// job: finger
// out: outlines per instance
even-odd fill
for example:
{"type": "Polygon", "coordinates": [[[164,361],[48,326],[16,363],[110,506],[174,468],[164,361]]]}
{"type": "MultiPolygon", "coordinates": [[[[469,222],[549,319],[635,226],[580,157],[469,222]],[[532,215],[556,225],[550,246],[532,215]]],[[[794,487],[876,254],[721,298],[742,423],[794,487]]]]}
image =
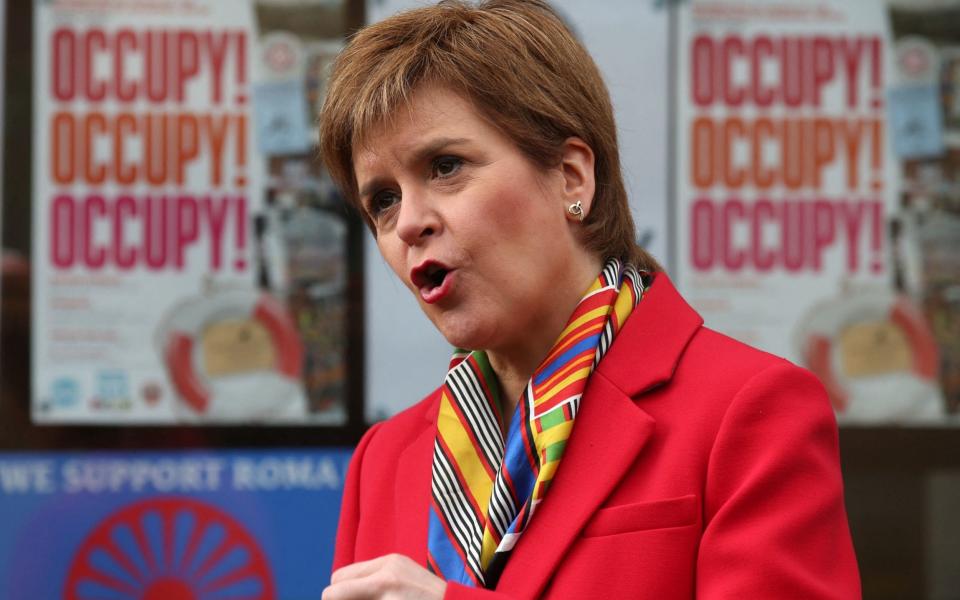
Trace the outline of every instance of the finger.
{"type": "Polygon", "coordinates": [[[372,600],[380,597],[385,591],[384,581],[374,575],[368,575],[368,576],[353,578],[340,581],[333,583],[324,590],[322,596],[322,600],[372,600]]]}
{"type": "Polygon", "coordinates": [[[399,555],[393,554],[378,557],[367,561],[357,562],[341,568],[333,572],[331,576],[331,584],[348,579],[363,577],[371,574],[397,560],[399,555]]]}

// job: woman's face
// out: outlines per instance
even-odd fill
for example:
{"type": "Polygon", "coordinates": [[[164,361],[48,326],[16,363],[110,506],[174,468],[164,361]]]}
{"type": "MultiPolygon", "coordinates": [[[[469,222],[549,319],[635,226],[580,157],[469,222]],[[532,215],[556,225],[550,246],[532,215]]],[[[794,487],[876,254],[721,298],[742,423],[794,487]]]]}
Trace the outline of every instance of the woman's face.
{"type": "MultiPolygon", "coordinates": [[[[565,166],[544,170],[530,162],[513,143],[481,116],[469,101],[441,87],[423,87],[415,92],[410,103],[354,150],[354,166],[363,209],[375,225],[378,246],[387,263],[415,296],[428,317],[451,344],[461,348],[509,351],[523,345],[525,337],[560,318],[560,327],[572,309],[568,302],[558,301],[557,291],[573,288],[576,300],[599,270],[600,261],[586,251],[576,237],[578,223],[568,220],[566,210],[573,193],[583,193],[565,166]]],[[[589,157],[589,194],[592,198],[592,153],[589,157]]]]}

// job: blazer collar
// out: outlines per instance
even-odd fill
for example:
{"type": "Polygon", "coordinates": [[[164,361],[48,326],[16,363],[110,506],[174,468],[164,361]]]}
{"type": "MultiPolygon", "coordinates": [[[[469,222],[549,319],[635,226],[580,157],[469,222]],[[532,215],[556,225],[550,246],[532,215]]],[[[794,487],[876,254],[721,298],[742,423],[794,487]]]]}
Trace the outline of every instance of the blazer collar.
{"type": "Polygon", "coordinates": [[[703,319],[679,294],[665,273],[661,272],[655,275],[652,285],[645,291],[641,300],[599,365],[597,370],[627,395],[633,397],[670,379],[686,346],[703,324],[703,319]]]}

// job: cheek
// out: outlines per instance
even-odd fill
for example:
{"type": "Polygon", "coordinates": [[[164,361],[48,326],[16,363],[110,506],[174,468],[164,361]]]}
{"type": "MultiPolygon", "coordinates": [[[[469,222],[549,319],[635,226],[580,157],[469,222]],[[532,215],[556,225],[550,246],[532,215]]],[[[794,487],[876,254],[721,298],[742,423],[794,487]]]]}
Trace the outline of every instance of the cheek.
{"type": "Polygon", "coordinates": [[[523,187],[507,188],[500,187],[492,192],[488,200],[474,210],[471,221],[477,234],[483,236],[488,244],[495,245],[524,246],[528,244],[531,236],[537,237],[548,234],[554,229],[556,220],[550,211],[549,203],[538,189],[530,190],[523,187]]]}
{"type": "Polygon", "coordinates": [[[377,240],[377,245],[380,252],[381,256],[394,273],[405,286],[409,288],[410,284],[407,280],[407,271],[402,252],[398,244],[385,241],[381,238],[377,240]]]}
{"type": "Polygon", "coordinates": [[[510,202],[505,202],[503,208],[496,211],[496,215],[487,220],[488,243],[492,251],[501,253],[508,252],[513,254],[514,261],[530,266],[541,263],[562,252],[565,248],[568,232],[562,211],[556,210],[542,195],[532,195],[512,198],[510,202]]]}
{"type": "Polygon", "coordinates": [[[517,189],[508,195],[509,200],[503,208],[501,220],[504,226],[518,233],[534,233],[540,236],[546,235],[551,236],[556,234],[556,227],[565,223],[565,215],[563,205],[553,197],[549,189],[528,180],[524,186],[517,189]]]}

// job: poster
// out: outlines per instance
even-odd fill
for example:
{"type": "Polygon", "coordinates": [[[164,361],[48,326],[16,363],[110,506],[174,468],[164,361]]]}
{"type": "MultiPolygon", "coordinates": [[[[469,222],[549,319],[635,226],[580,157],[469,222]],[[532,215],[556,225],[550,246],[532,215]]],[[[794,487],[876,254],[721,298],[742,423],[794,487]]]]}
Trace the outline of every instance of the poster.
{"type": "MultiPolygon", "coordinates": [[[[344,424],[347,398],[346,331],[349,215],[315,161],[313,124],[324,72],[316,69],[317,57],[327,58],[344,30],[338,2],[314,12],[327,30],[279,31],[278,14],[251,1],[193,0],[188,2],[39,0],[35,4],[35,93],[33,299],[33,420],[38,423],[344,424]]],[[[298,5],[283,3],[279,16],[291,16],[298,5]]]]}
{"type": "Polygon", "coordinates": [[[61,598],[69,600],[156,598],[184,600],[191,598],[248,598],[252,600],[287,600],[319,598],[329,580],[338,512],[349,455],[348,450],[273,451],[157,453],[0,453],[0,594],[4,598],[61,598]]]}
{"type": "MultiPolygon", "coordinates": [[[[678,10],[677,61],[676,215],[673,236],[677,259],[674,276],[684,294],[711,327],[812,369],[825,384],[841,423],[938,424],[956,422],[940,389],[941,353],[919,299],[895,283],[892,234],[902,188],[891,123],[905,103],[914,111],[916,95],[898,89],[887,7],[881,2],[802,1],[685,2],[678,10]]],[[[939,145],[939,132],[930,130],[908,142],[916,151],[939,145]]],[[[923,124],[937,122],[933,115],[921,115],[923,124]]]]}

